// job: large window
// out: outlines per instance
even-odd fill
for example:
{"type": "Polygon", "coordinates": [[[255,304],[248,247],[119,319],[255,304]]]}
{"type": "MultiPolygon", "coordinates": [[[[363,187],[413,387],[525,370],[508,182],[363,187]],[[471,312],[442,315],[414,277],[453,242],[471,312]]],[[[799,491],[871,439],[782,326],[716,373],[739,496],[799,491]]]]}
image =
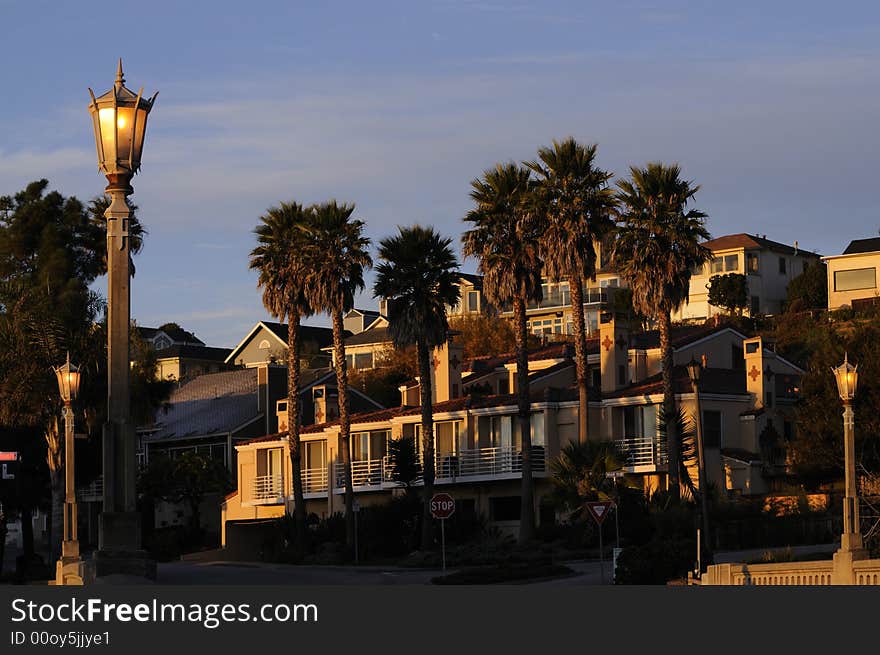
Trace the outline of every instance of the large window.
{"type": "Polygon", "coordinates": [[[721,256],[713,258],[710,267],[713,274],[729,272],[735,272],[739,270],[739,254],[730,254],[732,255],[721,256]]]}
{"type": "Polygon", "coordinates": [[[757,253],[748,253],[746,256],[746,267],[748,273],[759,273],[759,259],[757,253]]]}
{"type": "Polygon", "coordinates": [[[846,291],[876,288],[876,268],[866,268],[836,271],[834,274],[834,287],[835,291],[846,291]]]}
{"type": "Polygon", "coordinates": [[[270,448],[268,449],[261,449],[257,450],[256,465],[257,463],[257,476],[277,476],[282,474],[282,458],[283,448],[270,448]]]}

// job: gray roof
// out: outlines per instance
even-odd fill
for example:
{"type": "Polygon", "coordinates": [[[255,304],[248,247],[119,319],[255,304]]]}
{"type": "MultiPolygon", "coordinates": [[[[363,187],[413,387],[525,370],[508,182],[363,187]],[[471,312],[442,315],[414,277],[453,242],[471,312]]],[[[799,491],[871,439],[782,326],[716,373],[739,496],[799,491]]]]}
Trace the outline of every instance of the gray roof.
{"type": "Polygon", "coordinates": [[[174,391],[165,405],[157,411],[155,427],[159,429],[147,437],[148,442],[227,433],[256,419],[261,415],[257,406],[257,369],[253,368],[201,375],[187,382],[174,391]]]}
{"type": "Polygon", "coordinates": [[[875,237],[873,238],[859,239],[851,241],[848,247],[844,250],[843,254],[859,254],[880,251],[880,238],[875,237]]]}
{"type": "Polygon", "coordinates": [[[345,339],[345,345],[348,346],[362,345],[381,344],[391,343],[391,337],[387,326],[370,328],[357,334],[350,336],[345,339]]]}

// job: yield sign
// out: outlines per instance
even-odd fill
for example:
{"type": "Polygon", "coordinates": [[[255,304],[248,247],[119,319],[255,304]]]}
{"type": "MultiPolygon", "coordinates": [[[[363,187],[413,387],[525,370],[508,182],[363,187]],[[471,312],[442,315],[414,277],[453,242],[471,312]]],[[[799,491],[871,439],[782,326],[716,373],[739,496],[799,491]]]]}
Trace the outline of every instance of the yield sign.
{"type": "Polygon", "coordinates": [[[605,518],[612,508],[614,504],[610,501],[603,501],[601,502],[589,502],[585,503],[587,508],[597,523],[597,524],[601,526],[605,518]]]}

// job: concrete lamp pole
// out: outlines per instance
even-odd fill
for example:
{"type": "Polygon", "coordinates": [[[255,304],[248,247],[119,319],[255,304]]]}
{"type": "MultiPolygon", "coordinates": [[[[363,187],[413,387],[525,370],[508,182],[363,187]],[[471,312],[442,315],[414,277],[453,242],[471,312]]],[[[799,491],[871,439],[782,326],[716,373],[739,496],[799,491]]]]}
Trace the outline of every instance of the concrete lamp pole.
{"type": "Polygon", "coordinates": [[[54,369],[56,376],[60,395],[64,404],[63,410],[65,434],[64,456],[65,476],[65,494],[62,551],[61,556],[56,565],[56,585],[82,585],[93,581],[92,567],[85,565],[81,559],[77,531],[77,508],[75,490],[74,465],[75,461],[74,448],[74,415],[71,403],[77,398],[80,385],[80,373],[78,368],[71,364],[69,354],[66,363],[62,366],[54,369]]]}
{"type": "Polygon", "coordinates": [[[860,529],[858,498],[856,483],[854,442],[854,413],[852,407],[852,401],[856,392],[858,380],[857,366],[848,363],[848,356],[845,355],[845,361],[838,367],[832,368],[838,387],[839,394],[844,406],[843,419],[844,431],[845,477],[844,524],[840,552],[855,553],[857,560],[862,554],[864,549],[860,529]]]}
{"type": "Polygon", "coordinates": [[[130,418],[129,356],[130,284],[129,227],[131,211],[126,197],[134,193],[130,182],[140,167],[147,119],[156,97],[144,98],[142,88],[137,94],[126,88],[120,59],[114,88],[97,98],[90,88],[91,101],[89,107],[94,129],[99,169],[108,180],[106,191],[112,201],[105,213],[107,225],[108,307],[108,394],[107,421],[103,427],[103,468],[104,482],[103,509],[99,523],[98,573],[123,571],[151,574],[151,567],[141,548],[141,521],[136,509],[136,453],[135,430],[130,418]]]}
{"type": "Polygon", "coordinates": [[[687,366],[689,376],[692,384],[692,388],[695,399],[695,410],[696,446],[698,462],[698,479],[701,509],[702,539],[702,548],[704,555],[700,564],[712,564],[711,545],[711,537],[709,529],[708,500],[708,489],[706,475],[700,396],[700,381],[703,368],[701,363],[693,359],[687,366]]]}

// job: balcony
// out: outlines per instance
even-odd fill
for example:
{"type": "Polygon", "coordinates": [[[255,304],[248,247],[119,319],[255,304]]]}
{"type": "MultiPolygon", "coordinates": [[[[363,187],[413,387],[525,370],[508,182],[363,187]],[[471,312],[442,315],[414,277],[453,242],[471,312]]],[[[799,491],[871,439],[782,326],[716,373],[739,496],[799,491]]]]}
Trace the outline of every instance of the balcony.
{"type": "MultiPolygon", "coordinates": [[[[484,448],[458,451],[457,453],[435,453],[435,483],[442,484],[470,481],[482,481],[520,478],[522,471],[522,457],[520,451],[512,448],[484,448]]],[[[392,478],[393,464],[389,455],[379,460],[361,460],[352,462],[352,482],[354,490],[361,491],[395,488],[396,485],[392,478]]],[[[535,446],[532,450],[532,472],[537,475],[544,475],[547,469],[545,447],[535,446]]],[[[339,494],[344,490],[344,469],[338,463],[336,477],[336,489],[339,494]]],[[[415,484],[423,484],[420,476],[415,484]]]]}
{"type": "Polygon", "coordinates": [[[647,473],[665,470],[667,465],[667,450],[665,441],[659,437],[641,436],[632,436],[616,439],[614,442],[618,449],[625,458],[624,466],[627,472],[638,473],[647,473]]]}
{"type": "Polygon", "coordinates": [[[317,468],[303,469],[301,474],[303,483],[303,491],[304,495],[315,494],[326,494],[328,487],[328,472],[326,467],[317,468]]]}
{"type": "MultiPolygon", "coordinates": [[[[534,301],[527,303],[526,307],[527,311],[559,309],[570,307],[571,303],[570,293],[567,290],[561,293],[549,293],[544,296],[541,301],[534,301]]],[[[605,289],[601,288],[585,288],[583,296],[583,305],[592,305],[602,303],[607,301],[607,293],[605,289]]],[[[512,304],[505,304],[502,308],[502,313],[512,313],[512,304]]]]}
{"type": "Polygon", "coordinates": [[[252,480],[252,496],[254,504],[279,504],[284,502],[284,488],[282,474],[258,476],[252,480]]]}

